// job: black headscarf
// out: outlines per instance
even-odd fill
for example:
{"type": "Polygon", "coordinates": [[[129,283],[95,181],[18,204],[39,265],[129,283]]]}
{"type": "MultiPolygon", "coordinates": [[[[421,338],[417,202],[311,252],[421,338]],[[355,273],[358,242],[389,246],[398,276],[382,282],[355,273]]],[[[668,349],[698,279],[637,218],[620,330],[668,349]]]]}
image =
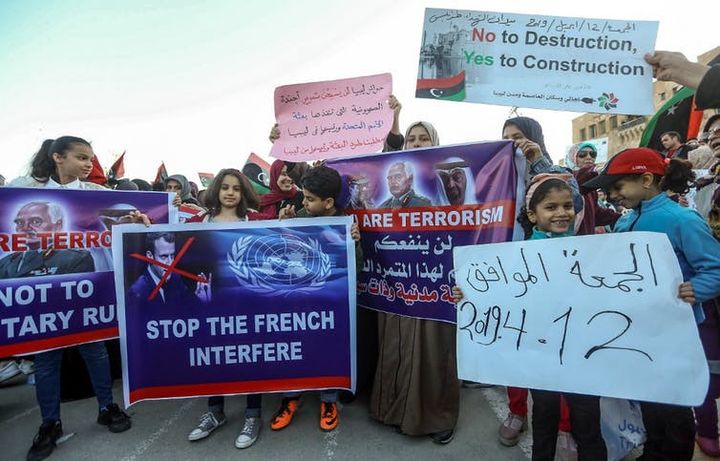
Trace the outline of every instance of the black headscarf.
{"type": "Polygon", "coordinates": [[[543,156],[547,158],[552,164],[552,160],[545,146],[543,132],[540,124],[534,119],[527,117],[520,116],[512,118],[506,120],[503,126],[503,131],[509,125],[513,125],[519,129],[529,140],[538,144],[542,152],[543,156]]]}

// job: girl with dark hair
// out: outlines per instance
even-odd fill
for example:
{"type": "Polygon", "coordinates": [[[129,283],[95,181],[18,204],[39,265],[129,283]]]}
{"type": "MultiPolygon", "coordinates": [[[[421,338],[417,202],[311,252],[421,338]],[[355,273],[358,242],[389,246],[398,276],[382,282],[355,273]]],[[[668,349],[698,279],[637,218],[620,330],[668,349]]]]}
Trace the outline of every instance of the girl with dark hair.
{"type": "MultiPolygon", "coordinates": [[[[503,139],[512,140],[516,149],[520,149],[526,158],[528,167],[526,178],[526,182],[538,174],[556,171],[545,145],[542,127],[536,120],[528,117],[519,116],[506,120],[503,125],[502,134],[503,139]]],[[[498,439],[502,445],[513,446],[517,444],[523,431],[527,426],[527,415],[528,411],[527,400],[529,394],[527,389],[511,387],[507,387],[509,411],[507,416],[500,426],[498,432],[498,439]]],[[[561,459],[574,457],[575,443],[572,439],[569,411],[564,399],[561,399],[558,444],[560,450],[558,454],[561,459]]],[[[576,218],[577,225],[582,225],[584,212],[576,218]]],[[[576,206],[576,213],[580,213],[581,206],[576,206]]]]}
{"type": "Polygon", "coordinates": [[[40,148],[31,161],[30,175],[17,178],[11,182],[8,186],[19,187],[38,187],[84,189],[105,189],[104,187],[85,181],[92,171],[94,154],[90,143],[81,138],[72,136],[63,136],[55,140],[49,139],[45,140],[40,148]]]}
{"type": "MultiPolygon", "coordinates": [[[[559,444],[558,431],[563,411],[560,401],[563,397],[567,403],[569,416],[573,422],[571,430],[577,445],[577,455],[579,459],[594,460],[607,460],[607,451],[601,432],[599,397],[576,394],[562,394],[558,392],[541,390],[532,390],[533,403],[532,434],[533,441],[532,460],[556,460],[556,448],[564,448],[559,444]]],[[[528,185],[524,206],[518,218],[528,240],[564,237],[574,235],[575,219],[576,215],[572,175],[568,173],[562,174],[549,173],[536,175],[528,185]]],[[[506,421],[518,422],[518,426],[508,426],[516,428],[518,437],[522,426],[526,424],[526,419],[512,419],[512,412],[506,421]]],[[[453,292],[455,302],[459,303],[463,297],[462,290],[455,285],[453,292]]],[[[522,403],[526,406],[527,390],[521,389],[525,392],[522,403]]],[[[504,425],[500,430],[501,443],[509,445],[502,440],[504,425]]]]}
{"type": "MultiPolygon", "coordinates": [[[[667,235],[677,257],[685,282],[679,286],[678,295],[682,300],[692,305],[696,320],[700,323],[705,319],[701,304],[712,300],[720,295],[720,245],[713,236],[706,222],[693,210],[681,206],[669,198],[668,192],[685,194],[694,176],[689,162],[674,158],[667,163],[660,153],[648,148],[631,148],[616,154],[607,164],[599,176],[583,185],[589,188],[607,190],[611,201],[631,210],[615,224],[615,232],[638,231],[662,232],[667,235]]],[[[694,448],[695,424],[692,408],[659,403],[641,402],[643,420],[647,434],[644,450],[643,459],[670,459],[679,461],[692,459],[694,448]]]]}
{"type": "MultiPolygon", "coordinates": [[[[30,175],[15,179],[9,186],[61,189],[108,190],[101,186],[85,181],[92,171],[94,153],[89,143],[82,138],[70,136],[64,136],[55,140],[49,139],[43,142],[42,146],[32,159],[30,175]]],[[[64,349],[57,349],[35,354],[35,366],[36,394],[42,418],[42,423],[27,456],[28,460],[40,460],[50,455],[54,449],[57,441],[63,435],[62,424],[60,419],[61,381],[61,365],[64,349]]],[[[104,341],[78,345],[78,349],[86,364],[99,405],[98,423],[107,426],[111,432],[123,432],[131,427],[130,417],[113,402],[110,362],[104,341]]],[[[149,226],[148,217],[136,211],[127,216],[127,222],[142,222],[149,226]]]]}
{"type": "MultiPolygon", "coordinates": [[[[235,222],[262,219],[256,209],[259,202],[255,192],[246,176],[238,170],[230,168],[221,170],[214,179],[207,193],[208,211],[190,218],[187,222],[235,222]]],[[[261,394],[252,394],[247,396],[244,424],[242,429],[235,441],[236,448],[246,448],[250,446],[257,440],[262,425],[261,416],[261,394]]],[[[213,396],[208,399],[208,411],[202,415],[198,424],[188,435],[188,440],[195,441],[208,437],[213,431],[226,422],[224,411],[225,396],[213,396]]]]}
{"type": "Polygon", "coordinates": [[[214,179],[207,191],[206,198],[208,209],[206,213],[191,218],[186,222],[235,222],[241,220],[254,220],[261,219],[257,211],[259,200],[247,177],[237,169],[230,168],[221,170],[214,179]]]}
{"type": "Polygon", "coordinates": [[[279,215],[280,210],[290,205],[297,211],[303,208],[303,193],[295,186],[295,182],[291,177],[287,171],[295,164],[281,160],[275,160],[271,166],[270,175],[270,192],[262,196],[260,200],[260,211],[261,219],[277,219],[279,215]]]}

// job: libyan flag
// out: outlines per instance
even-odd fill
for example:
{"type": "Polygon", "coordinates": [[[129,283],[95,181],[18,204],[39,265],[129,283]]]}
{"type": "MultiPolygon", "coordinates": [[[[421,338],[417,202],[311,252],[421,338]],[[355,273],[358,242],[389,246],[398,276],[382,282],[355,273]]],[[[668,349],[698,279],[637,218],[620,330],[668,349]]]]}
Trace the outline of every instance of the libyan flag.
{"type": "Polygon", "coordinates": [[[254,153],[251,153],[248,158],[244,166],[242,171],[250,180],[251,184],[258,195],[262,195],[268,193],[270,190],[269,185],[270,173],[269,175],[270,164],[254,153]]]}
{"type": "Polygon", "coordinates": [[[452,77],[432,79],[417,79],[416,90],[416,98],[424,98],[457,101],[463,101],[465,98],[465,71],[461,71],[460,73],[452,77]]]}
{"type": "Polygon", "coordinates": [[[660,141],[661,135],[669,131],[675,131],[679,133],[683,141],[697,136],[702,121],[703,111],[695,110],[694,97],[694,90],[686,87],[683,87],[657,111],[647,124],[641,138],[640,147],[649,147],[661,152],[665,149],[660,141]]]}

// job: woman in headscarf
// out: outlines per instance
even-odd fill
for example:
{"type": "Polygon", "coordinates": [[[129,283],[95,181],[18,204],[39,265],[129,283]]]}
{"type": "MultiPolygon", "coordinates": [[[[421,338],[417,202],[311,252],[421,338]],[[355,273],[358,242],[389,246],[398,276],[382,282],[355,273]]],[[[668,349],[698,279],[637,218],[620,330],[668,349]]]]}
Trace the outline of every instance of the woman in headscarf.
{"type": "Polygon", "coordinates": [[[199,207],[199,204],[196,199],[192,196],[190,183],[184,175],[176,174],[168,177],[164,182],[164,191],[176,193],[179,198],[181,203],[184,204],[194,205],[199,207]]]}
{"type": "MultiPolygon", "coordinates": [[[[378,313],[379,345],[379,354],[370,406],[370,413],[372,417],[386,424],[396,426],[400,432],[409,435],[430,435],[435,443],[446,444],[453,439],[459,411],[459,384],[456,365],[455,326],[447,323],[407,317],[385,313],[378,313]]],[[[406,130],[404,149],[411,149],[439,145],[439,138],[433,126],[426,122],[415,122],[406,130]]]]}
{"type": "Polygon", "coordinates": [[[298,211],[302,208],[303,196],[302,192],[298,190],[293,179],[288,173],[296,164],[292,162],[288,162],[281,160],[276,160],[271,164],[270,175],[270,192],[260,197],[260,211],[261,219],[277,219],[281,208],[291,205],[298,211]]]}
{"type": "Polygon", "coordinates": [[[551,167],[553,162],[549,155],[545,146],[543,132],[540,124],[532,118],[519,116],[506,120],[503,126],[502,135],[502,139],[510,140],[514,141],[515,148],[521,149],[527,160],[529,178],[537,174],[546,172],[551,167]]]}
{"type": "MultiPolygon", "coordinates": [[[[585,211],[583,215],[575,220],[579,226],[576,230],[576,235],[591,235],[595,234],[596,227],[614,226],[615,222],[620,218],[621,214],[611,209],[599,206],[598,201],[598,192],[593,189],[588,189],[580,186],[580,191],[584,200],[585,211]]],[[[579,145],[574,157],[574,163],[577,167],[574,176],[578,184],[582,185],[597,176],[595,161],[597,157],[597,149],[594,143],[590,142],[584,142],[579,145]]]]}

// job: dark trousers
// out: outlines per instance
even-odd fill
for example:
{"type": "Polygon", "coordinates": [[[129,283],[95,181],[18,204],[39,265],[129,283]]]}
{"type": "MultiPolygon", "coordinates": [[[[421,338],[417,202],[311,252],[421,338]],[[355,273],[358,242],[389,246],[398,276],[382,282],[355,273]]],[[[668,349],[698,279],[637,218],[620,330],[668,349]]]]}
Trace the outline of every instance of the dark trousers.
{"type": "MultiPolygon", "coordinates": [[[[571,432],[577,444],[579,461],[607,461],[607,450],[601,432],[599,397],[566,393],[562,393],[566,400],[570,411],[571,432]]],[[[531,390],[533,401],[533,409],[532,424],[533,438],[532,461],[554,461],[560,415],[560,399],[561,393],[551,391],[531,390]]]]}
{"type": "Polygon", "coordinates": [[[691,408],[657,403],[641,402],[641,409],[647,437],[644,447],[643,456],[639,459],[645,461],[688,461],[692,459],[694,450],[695,424],[691,408]]]}
{"type": "MultiPolygon", "coordinates": [[[[41,412],[43,423],[50,423],[60,419],[61,384],[61,368],[63,349],[56,349],[45,352],[35,354],[35,363],[36,396],[41,412]]],[[[112,388],[112,381],[107,351],[103,341],[79,345],[78,349],[85,362],[100,408],[104,408],[113,403],[112,388]]]]}
{"type": "MultiPolygon", "coordinates": [[[[248,394],[246,398],[246,406],[245,417],[260,417],[261,415],[262,394],[248,394]]],[[[217,413],[224,413],[225,396],[211,396],[208,400],[208,410],[217,413]]]]}

